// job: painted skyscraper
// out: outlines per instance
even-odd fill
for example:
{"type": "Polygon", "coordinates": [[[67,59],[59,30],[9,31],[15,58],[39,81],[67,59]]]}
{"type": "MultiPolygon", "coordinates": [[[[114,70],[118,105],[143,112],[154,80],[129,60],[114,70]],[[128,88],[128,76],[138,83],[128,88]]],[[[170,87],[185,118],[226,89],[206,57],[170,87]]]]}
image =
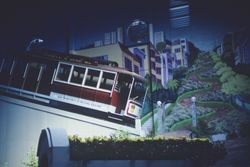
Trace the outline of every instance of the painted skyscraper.
{"type": "Polygon", "coordinates": [[[189,7],[188,1],[186,0],[171,0],[170,2],[170,6],[169,10],[170,16],[171,28],[178,29],[176,28],[181,28],[189,26],[190,22],[189,7]]]}

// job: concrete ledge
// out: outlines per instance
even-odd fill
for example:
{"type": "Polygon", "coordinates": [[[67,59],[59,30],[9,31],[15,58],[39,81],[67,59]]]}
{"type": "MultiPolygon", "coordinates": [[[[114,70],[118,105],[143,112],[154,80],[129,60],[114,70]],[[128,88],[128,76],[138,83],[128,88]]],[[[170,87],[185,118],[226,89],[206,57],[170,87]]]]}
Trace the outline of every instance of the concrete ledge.
{"type": "Polygon", "coordinates": [[[42,130],[40,136],[38,146],[37,155],[39,159],[39,167],[59,167],[57,166],[64,167],[68,167],[70,162],[69,157],[69,142],[67,134],[65,130],[61,128],[55,128],[51,129],[47,128],[42,130]]]}

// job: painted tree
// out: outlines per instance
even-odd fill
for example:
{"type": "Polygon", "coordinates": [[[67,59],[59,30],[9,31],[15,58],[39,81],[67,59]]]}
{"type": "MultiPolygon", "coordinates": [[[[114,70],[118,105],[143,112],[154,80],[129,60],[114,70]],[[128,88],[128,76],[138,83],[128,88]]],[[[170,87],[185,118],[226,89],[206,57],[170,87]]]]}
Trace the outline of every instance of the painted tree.
{"type": "Polygon", "coordinates": [[[250,78],[244,75],[238,74],[233,77],[232,77],[226,82],[222,84],[222,91],[228,94],[234,94],[232,95],[246,93],[250,93],[250,78]]]}
{"type": "Polygon", "coordinates": [[[217,52],[211,51],[210,54],[213,61],[216,62],[220,61],[221,59],[219,55],[220,54],[215,53],[217,52]]]}
{"type": "Polygon", "coordinates": [[[237,74],[232,70],[230,71],[226,71],[221,75],[220,80],[222,83],[227,82],[225,81],[230,81],[232,78],[233,77],[237,74]]]}
{"type": "Polygon", "coordinates": [[[152,92],[154,92],[161,88],[161,84],[158,83],[154,81],[152,81],[152,92]]]}
{"type": "Polygon", "coordinates": [[[219,69],[218,70],[216,73],[217,75],[221,75],[226,72],[231,72],[232,70],[232,68],[227,66],[223,67],[222,67],[219,69]]]}
{"type": "Polygon", "coordinates": [[[215,64],[214,68],[215,70],[219,70],[220,68],[228,66],[225,64],[227,63],[221,62],[223,61],[219,61],[215,64]]]}
{"type": "Polygon", "coordinates": [[[179,81],[175,79],[171,79],[173,80],[168,80],[167,84],[167,88],[171,90],[176,90],[177,89],[179,85],[179,81]]]}
{"type": "Polygon", "coordinates": [[[156,45],[156,47],[157,51],[162,52],[166,47],[166,42],[158,42],[156,45]]]}
{"type": "Polygon", "coordinates": [[[234,84],[231,82],[225,82],[227,83],[223,83],[221,88],[222,92],[223,92],[227,94],[235,94],[236,90],[234,84]]]}
{"type": "Polygon", "coordinates": [[[179,86],[179,81],[175,79],[171,80],[168,80],[167,85],[168,91],[169,89],[169,94],[171,99],[176,99],[177,95],[177,93],[176,92],[179,86]]]}
{"type": "Polygon", "coordinates": [[[157,91],[157,90],[162,88],[162,86],[160,82],[159,84],[156,80],[152,80],[152,78],[150,81],[150,75],[148,74],[145,75],[146,82],[147,84],[146,85],[149,89],[151,83],[152,91],[152,92],[157,91]]]}

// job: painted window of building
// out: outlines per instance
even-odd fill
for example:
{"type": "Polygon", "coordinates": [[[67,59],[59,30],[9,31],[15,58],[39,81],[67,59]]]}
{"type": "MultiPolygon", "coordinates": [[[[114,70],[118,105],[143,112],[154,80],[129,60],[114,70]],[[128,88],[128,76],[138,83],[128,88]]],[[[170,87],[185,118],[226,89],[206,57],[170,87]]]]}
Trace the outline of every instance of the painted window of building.
{"type": "Polygon", "coordinates": [[[86,69],[84,68],[79,67],[75,66],[72,73],[71,77],[70,82],[77,84],[82,84],[83,79],[85,74],[86,69]]]}
{"type": "Polygon", "coordinates": [[[181,60],[177,60],[177,65],[181,65],[181,60]]]}
{"type": "Polygon", "coordinates": [[[0,72],[10,73],[13,62],[13,57],[5,57],[7,58],[3,58],[1,62],[1,71],[0,72]]]}
{"type": "Polygon", "coordinates": [[[156,70],[156,67],[155,62],[151,62],[152,69],[155,70],[156,70]]]}
{"type": "Polygon", "coordinates": [[[101,80],[100,87],[101,89],[110,90],[111,92],[114,83],[115,77],[115,73],[103,72],[103,73],[101,80]]]}
{"type": "Polygon", "coordinates": [[[143,69],[144,64],[143,63],[143,59],[142,58],[138,58],[139,60],[140,67],[142,67],[143,69]]]}
{"type": "Polygon", "coordinates": [[[88,70],[85,82],[85,84],[83,85],[93,87],[97,87],[98,80],[100,75],[100,71],[99,70],[89,69],[88,70]]]}
{"type": "Polygon", "coordinates": [[[151,57],[156,57],[156,55],[154,54],[156,54],[154,50],[152,49],[149,50],[151,57]]]}
{"type": "Polygon", "coordinates": [[[171,68],[169,68],[168,71],[169,74],[173,74],[173,69],[171,68]]]}
{"type": "Polygon", "coordinates": [[[15,67],[13,69],[12,73],[16,76],[18,77],[23,76],[26,68],[27,63],[23,60],[21,59],[17,61],[16,60],[15,67]]]}
{"type": "Polygon", "coordinates": [[[179,45],[180,44],[180,40],[176,40],[171,44],[174,45],[179,45]]]}
{"type": "Polygon", "coordinates": [[[181,51],[180,48],[176,48],[175,51],[175,53],[179,53],[181,51]]]}
{"type": "Polygon", "coordinates": [[[165,59],[163,57],[163,65],[166,65],[165,59]]]}
{"type": "Polygon", "coordinates": [[[130,71],[132,71],[132,61],[125,57],[125,68],[130,71]]]}
{"type": "Polygon", "coordinates": [[[65,81],[67,82],[69,77],[71,68],[73,66],[65,64],[60,64],[57,72],[56,79],[57,80],[65,81]]]}
{"type": "Polygon", "coordinates": [[[158,56],[156,56],[156,62],[161,63],[161,58],[158,56]]]}
{"type": "Polygon", "coordinates": [[[152,80],[155,81],[156,81],[156,76],[154,75],[152,75],[152,80]]]}
{"type": "Polygon", "coordinates": [[[156,68],[156,72],[157,74],[161,74],[161,68],[156,68]]]}
{"type": "Polygon", "coordinates": [[[134,66],[134,72],[138,74],[139,74],[139,67],[135,65],[134,66]]]}

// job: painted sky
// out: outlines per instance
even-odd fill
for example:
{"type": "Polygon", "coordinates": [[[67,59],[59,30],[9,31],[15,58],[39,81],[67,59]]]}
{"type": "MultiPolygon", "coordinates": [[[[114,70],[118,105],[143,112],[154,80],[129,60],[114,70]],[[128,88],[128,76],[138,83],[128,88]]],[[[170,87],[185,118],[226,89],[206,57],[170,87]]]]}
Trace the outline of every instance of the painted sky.
{"type": "Polygon", "coordinates": [[[89,1],[59,1],[55,2],[43,1],[32,1],[28,3],[2,4],[0,12],[0,26],[1,44],[0,48],[3,53],[11,49],[24,50],[32,39],[37,38],[43,38],[45,47],[60,51],[65,51],[66,37],[69,31],[71,35],[71,43],[77,44],[77,47],[83,46],[96,40],[100,40],[104,38],[104,32],[110,32],[115,30],[119,26],[130,23],[133,20],[138,18],[144,20],[148,23],[153,23],[155,31],[165,31],[167,39],[174,39],[180,37],[186,37],[192,41],[196,45],[203,50],[207,50],[220,42],[226,32],[232,31],[236,31],[244,27],[249,26],[250,14],[250,7],[247,1],[243,0],[189,0],[190,8],[191,23],[187,30],[181,32],[170,28],[169,19],[169,0],[128,0],[124,1],[120,0],[104,0],[100,1],[94,0],[89,1]]]}

